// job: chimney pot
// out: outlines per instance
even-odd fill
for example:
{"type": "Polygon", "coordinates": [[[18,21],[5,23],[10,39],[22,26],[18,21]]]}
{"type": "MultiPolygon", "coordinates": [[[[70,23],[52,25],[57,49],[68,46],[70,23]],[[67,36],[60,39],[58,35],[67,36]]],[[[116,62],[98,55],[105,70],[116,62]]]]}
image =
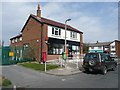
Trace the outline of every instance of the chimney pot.
{"type": "Polygon", "coordinates": [[[37,15],[37,17],[41,17],[41,15],[40,4],[38,4],[37,15]]]}

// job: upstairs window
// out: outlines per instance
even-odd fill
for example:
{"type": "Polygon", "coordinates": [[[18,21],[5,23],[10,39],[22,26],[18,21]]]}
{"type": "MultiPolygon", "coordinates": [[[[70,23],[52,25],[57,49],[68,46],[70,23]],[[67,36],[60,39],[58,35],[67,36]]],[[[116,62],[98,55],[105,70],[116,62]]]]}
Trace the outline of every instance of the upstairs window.
{"type": "Polygon", "coordinates": [[[22,41],[22,37],[20,37],[19,40],[22,41]]]}
{"type": "Polygon", "coordinates": [[[59,36],[61,35],[61,29],[56,27],[52,27],[52,35],[59,36]]]}
{"type": "Polygon", "coordinates": [[[77,33],[72,31],[70,33],[70,37],[76,39],[77,37],[77,33]]]}
{"type": "Polygon", "coordinates": [[[54,34],[54,28],[52,26],[52,34],[54,34]]]}
{"type": "Polygon", "coordinates": [[[116,48],[114,47],[116,46],[111,46],[112,49],[116,48]]]}
{"type": "Polygon", "coordinates": [[[100,47],[99,45],[98,49],[102,49],[101,45],[100,47]]]}
{"type": "Polygon", "coordinates": [[[92,49],[94,49],[93,45],[91,48],[92,49]]]}
{"type": "Polygon", "coordinates": [[[58,28],[55,28],[55,35],[58,35],[59,33],[59,32],[58,28]]]}
{"type": "Polygon", "coordinates": [[[14,39],[10,42],[14,43],[15,42],[14,39]]]}
{"type": "Polygon", "coordinates": [[[16,38],[15,41],[16,42],[19,40],[16,38]]]}

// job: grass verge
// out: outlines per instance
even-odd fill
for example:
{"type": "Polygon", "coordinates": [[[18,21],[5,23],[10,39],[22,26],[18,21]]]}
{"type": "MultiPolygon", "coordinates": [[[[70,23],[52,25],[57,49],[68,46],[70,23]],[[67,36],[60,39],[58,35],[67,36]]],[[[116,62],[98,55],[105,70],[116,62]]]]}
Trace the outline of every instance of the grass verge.
{"type": "Polygon", "coordinates": [[[10,86],[12,84],[11,81],[2,76],[0,76],[1,80],[0,82],[0,86],[5,86],[3,87],[10,86]]]}
{"type": "MultiPolygon", "coordinates": [[[[19,65],[29,68],[40,71],[44,71],[45,69],[45,64],[34,63],[32,62],[27,62],[23,63],[20,63],[19,65]]],[[[59,66],[57,65],[53,65],[47,64],[46,66],[46,70],[49,70],[59,68],[59,66]]]]}

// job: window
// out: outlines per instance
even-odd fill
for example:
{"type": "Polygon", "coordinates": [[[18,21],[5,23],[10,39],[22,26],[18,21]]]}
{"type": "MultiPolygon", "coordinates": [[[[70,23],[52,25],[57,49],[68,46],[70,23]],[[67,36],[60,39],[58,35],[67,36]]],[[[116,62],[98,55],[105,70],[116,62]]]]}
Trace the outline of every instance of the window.
{"type": "Polygon", "coordinates": [[[58,28],[55,28],[55,35],[58,35],[59,31],[58,28]]]}
{"type": "Polygon", "coordinates": [[[63,50],[63,45],[61,44],[50,43],[48,46],[48,54],[62,54],[63,50]]]}
{"type": "Polygon", "coordinates": [[[92,49],[94,49],[93,45],[91,48],[92,49]]]}
{"type": "Polygon", "coordinates": [[[61,34],[61,29],[56,27],[52,27],[52,35],[60,36],[61,34]]]}
{"type": "Polygon", "coordinates": [[[54,28],[52,26],[52,34],[54,34],[54,28]]]}
{"type": "Polygon", "coordinates": [[[22,37],[20,37],[19,40],[22,41],[22,37]]]}
{"type": "Polygon", "coordinates": [[[61,35],[61,29],[59,29],[59,35],[61,35]]]}
{"type": "Polygon", "coordinates": [[[112,49],[116,48],[114,47],[116,46],[111,46],[112,49]]]}
{"type": "Polygon", "coordinates": [[[29,44],[24,44],[24,49],[28,48],[29,46],[29,44]]]}
{"type": "Polygon", "coordinates": [[[14,43],[14,39],[13,38],[12,43],[14,43]]]}
{"type": "Polygon", "coordinates": [[[102,49],[101,45],[100,47],[99,45],[98,49],[102,49]]]}
{"type": "Polygon", "coordinates": [[[72,32],[70,32],[70,37],[72,37],[72,32]]]}
{"type": "Polygon", "coordinates": [[[16,42],[19,40],[16,38],[15,41],[16,42]]]}
{"type": "Polygon", "coordinates": [[[71,30],[70,37],[73,38],[77,38],[77,33],[76,32],[72,32],[71,30]]]}
{"type": "Polygon", "coordinates": [[[97,54],[91,53],[89,53],[85,55],[85,59],[98,59],[99,55],[97,54]]]}

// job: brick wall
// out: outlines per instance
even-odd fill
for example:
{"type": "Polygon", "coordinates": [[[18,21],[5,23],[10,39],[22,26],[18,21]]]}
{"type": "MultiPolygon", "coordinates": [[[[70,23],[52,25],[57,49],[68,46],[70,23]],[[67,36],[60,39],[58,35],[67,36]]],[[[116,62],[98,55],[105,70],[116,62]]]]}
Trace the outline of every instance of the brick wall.
{"type": "Polygon", "coordinates": [[[19,42],[13,42],[15,43],[10,42],[10,46],[12,47],[13,46],[21,46],[19,47],[23,46],[23,45],[22,41],[17,41],[19,42]]]}
{"type": "Polygon", "coordinates": [[[40,51],[41,47],[41,32],[42,28],[41,27],[42,25],[38,22],[32,18],[30,18],[22,33],[23,42],[23,46],[25,44],[30,44],[28,45],[34,49],[35,59],[40,62],[41,58],[40,60],[41,55],[40,51]]]}
{"type": "Polygon", "coordinates": [[[116,51],[117,56],[120,57],[120,41],[116,41],[115,43],[116,51]]]}
{"type": "Polygon", "coordinates": [[[60,59],[58,58],[62,55],[48,55],[47,58],[47,60],[55,60],[60,59]]]}

